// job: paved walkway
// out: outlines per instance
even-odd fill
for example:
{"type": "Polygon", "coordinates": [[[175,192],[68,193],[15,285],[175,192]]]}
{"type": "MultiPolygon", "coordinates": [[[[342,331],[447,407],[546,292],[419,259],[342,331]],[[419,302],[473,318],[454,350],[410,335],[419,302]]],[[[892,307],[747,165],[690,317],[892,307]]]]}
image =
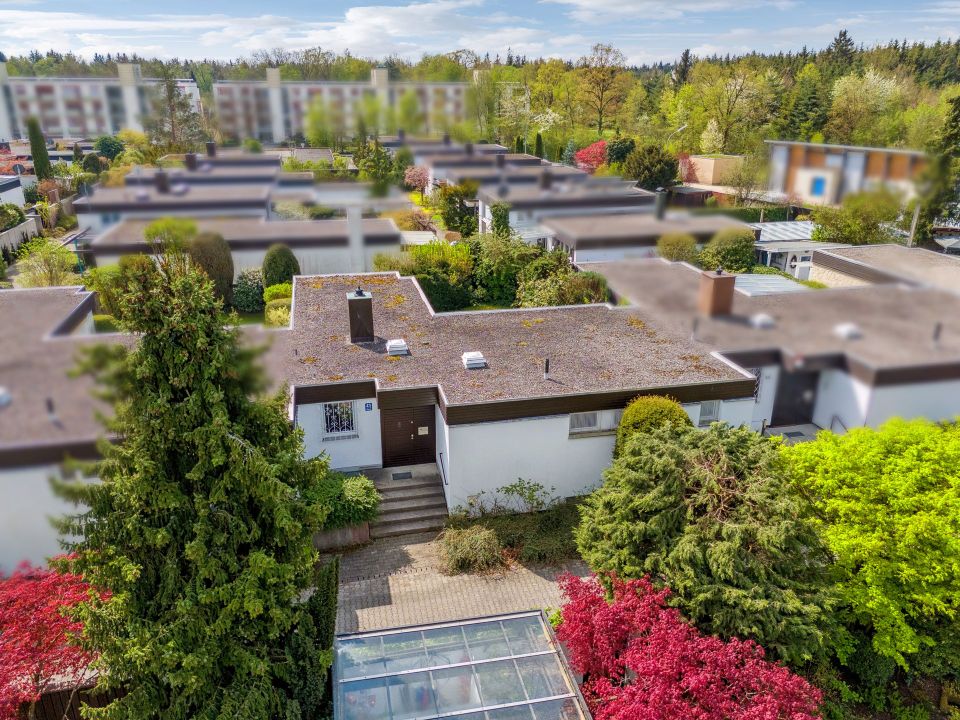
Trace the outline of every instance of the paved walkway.
{"type": "Polygon", "coordinates": [[[440,573],[433,534],[379,539],[358,550],[346,553],[342,556],[337,626],[337,633],[373,630],[401,626],[454,620],[493,614],[560,606],[561,598],[556,583],[557,574],[566,570],[582,576],[589,572],[581,561],[571,562],[562,567],[520,567],[495,574],[446,576],[440,573]]]}

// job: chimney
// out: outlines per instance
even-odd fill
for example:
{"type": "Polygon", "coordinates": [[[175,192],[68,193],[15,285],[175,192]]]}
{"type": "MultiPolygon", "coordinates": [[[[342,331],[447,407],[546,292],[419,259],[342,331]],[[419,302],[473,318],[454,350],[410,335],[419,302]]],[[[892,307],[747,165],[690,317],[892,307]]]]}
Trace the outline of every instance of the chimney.
{"type": "Polygon", "coordinates": [[[701,271],[698,307],[700,315],[707,317],[718,317],[732,315],[735,281],[735,275],[724,273],[721,267],[714,271],[701,271]]]}
{"type": "Polygon", "coordinates": [[[185,154],[185,165],[188,170],[192,171],[196,171],[198,167],[198,158],[196,153],[191,152],[185,154]]]}
{"type": "Polygon", "coordinates": [[[551,189],[552,183],[552,175],[549,169],[545,169],[540,175],[539,181],[539,185],[540,189],[546,191],[551,189]]]}
{"type": "Polygon", "coordinates": [[[405,131],[402,127],[397,130],[397,138],[400,143],[403,144],[405,140],[405,131]]]}
{"type": "Polygon", "coordinates": [[[471,157],[474,153],[474,147],[472,142],[468,142],[464,146],[464,150],[466,155],[471,157]]]}
{"type": "Polygon", "coordinates": [[[550,362],[549,358],[545,358],[544,365],[544,371],[543,375],[545,381],[550,379],[550,362]]]}
{"type": "Polygon", "coordinates": [[[450,146],[451,144],[451,138],[449,134],[450,133],[444,133],[442,137],[442,141],[444,146],[450,146]]]}
{"type": "Polygon", "coordinates": [[[358,285],[355,291],[347,293],[348,310],[350,329],[350,343],[359,343],[372,342],[374,338],[372,296],[369,291],[365,291],[358,285]]]}
{"type": "Polygon", "coordinates": [[[506,161],[506,156],[503,154],[496,154],[495,157],[495,164],[497,168],[504,168],[506,161]]]}
{"type": "Polygon", "coordinates": [[[155,174],[155,187],[158,193],[170,193],[170,185],[169,176],[166,171],[162,169],[158,169],[155,174]]]}
{"type": "Polygon", "coordinates": [[[665,215],[667,203],[667,192],[663,187],[659,187],[656,189],[655,200],[655,217],[658,219],[663,219],[665,215]]]}
{"type": "Polygon", "coordinates": [[[216,143],[212,141],[208,141],[206,144],[206,149],[207,157],[211,158],[215,157],[217,152],[217,148],[216,143]]]}

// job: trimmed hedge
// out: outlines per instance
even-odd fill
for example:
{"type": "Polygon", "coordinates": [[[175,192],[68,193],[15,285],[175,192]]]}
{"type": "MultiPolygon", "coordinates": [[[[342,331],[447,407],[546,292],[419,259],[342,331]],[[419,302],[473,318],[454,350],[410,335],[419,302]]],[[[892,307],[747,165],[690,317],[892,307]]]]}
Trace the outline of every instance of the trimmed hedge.
{"type": "Polygon", "coordinates": [[[292,298],[292,284],[288,282],[271,285],[265,288],[263,296],[264,301],[269,305],[270,302],[279,299],[288,298],[292,298]]]}
{"type": "Polygon", "coordinates": [[[375,520],[378,515],[381,497],[372,481],[362,475],[349,475],[330,471],[321,485],[318,495],[312,499],[330,508],[330,512],[321,529],[325,531],[349,527],[375,520]]]}
{"type": "Polygon", "coordinates": [[[238,311],[249,313],[261,312],[264,308],[262,275],[260,269],[249,269],[241,272],[233,288],[233,305],[238,311]]]}
{"type": "Polygon", "coordinates": [[[271,246],[266,252],[262,265],[262,279],[264,286],[268,287],[279,284],[292,282],[292,276],[300,274],[300,268],[297,258],[288,246],[278,243],[271,246]]]}
{"type": "Polygon", "coordinates": [[[439,555],[443,571],[448,574],[456,574],[487,571],[500,567],[504,564],[503,549],[495,532],[487,527],[476,525],[462,529],[450,528],[443,531],[439,538],[439,555]]]}
{"type": "Polygon", "coordinates": [[[292,298],[278,298],[267,303],[264,312],[266,325],[276,327],[280,327],[289,325],[292,305],[292,298]]]}
{"type": "Polygon", "coordinates": [[[700,266],[711,271],[720,268],[729,273],[740,273],[748,271],[754,265],[755,259],[754,247],[755,239],[753,232],[749,229],[730,228],[717,232],[709,242],[700,255],[700,266]]]}
{"type": "Polygon", "coordinates": [[[668,233],[660,237],[657,242],[657,251],[660,257],[670,261],[695,263],[698,256],[697,241],[691,234],[679,233],[668,233]]]}
{"type": "Polygon", "coordinates": [[[659,396],[639,396],[632,401],[623,412],[617,431],[614,453],[614,457],[618,457],[629,439],[637,433],[648,433],[669,423],[676,428],[692,427],[692,423],[688,415],[676,401],[670,398],[659,396]]]}
{"type": "Polygon", "coordinates": [[[216,296],[228,304],[231,300],[234,265],[230,247],[220,234],[211,232],[201,232],[188,241],[187,252],[193,262],[201,268],[213,282],[216,296]]]}

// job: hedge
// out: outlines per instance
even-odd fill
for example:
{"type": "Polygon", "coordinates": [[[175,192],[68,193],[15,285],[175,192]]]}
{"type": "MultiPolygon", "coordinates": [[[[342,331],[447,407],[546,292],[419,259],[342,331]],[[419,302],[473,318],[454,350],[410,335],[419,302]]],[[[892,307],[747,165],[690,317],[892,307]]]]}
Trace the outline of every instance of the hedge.
{"type": "Polygon", "coordinates": [[[292,276],[300,274],[300,266],[293,252],[285,245],[278,243],[273,245],[266,251],[262,265],[262,272],[263,284],[268,287],[278,284],[292,282],[292,276]]]}
{"type": "Polygon", "coordinates": [[[233,288],[233,304],[240,312],[253,313],[259,312],[264,309],[262,274],[259,269],[249,269],[241,272],[233,288]]]}
{"type": "Polygon", "coordinates": [[[677,428],[690,427],[692,423],[688,415],[676,401],[670,398],[659,396],[639,396],[632,401],[623,412],[617,431],[614,453],[615,458],[620,455],[628,440],[637,433],[647,433],[656,428],[662,427],[668,423],[677,428]]]}
{"type": "Polygon", "coordinates": [[[265,288],[263,296],[264,301],[268,304],[274,300],[292,297],[292,285],[288,282],[268,286],[265,288]]]}
{"type": "Polygon", "coordinates": [[[329,472],[321,485],[318,495],[313,499],[330,508],[330,512],[323,526],[324,531],[354,526],[375,520],[378,515],[381,497],[372,481],[362,475],[348,475],[336,472],[329,472]]]}
{"type": "Polygon", "coordinates": [[[190,240],[187,248],[187,252],[193,262],[201,268],[213,282],[216,295],[227,304],[231,301],[234,266],[232,255],[229,245],[220,234],[211,232],[201,232],[190,240]]]}

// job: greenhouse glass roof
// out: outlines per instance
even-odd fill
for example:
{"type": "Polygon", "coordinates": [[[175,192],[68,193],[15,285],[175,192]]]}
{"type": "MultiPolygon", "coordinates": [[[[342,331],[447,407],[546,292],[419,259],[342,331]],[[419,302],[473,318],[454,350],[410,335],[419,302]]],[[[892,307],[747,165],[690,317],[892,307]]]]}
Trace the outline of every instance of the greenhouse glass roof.
{"type": "Polygon", "coordinates": [[[530,612],[340,636],[336,639],[334,667],[334,720],[589,720],[589,716],[551,630],[542,612],[530,612]]]}

